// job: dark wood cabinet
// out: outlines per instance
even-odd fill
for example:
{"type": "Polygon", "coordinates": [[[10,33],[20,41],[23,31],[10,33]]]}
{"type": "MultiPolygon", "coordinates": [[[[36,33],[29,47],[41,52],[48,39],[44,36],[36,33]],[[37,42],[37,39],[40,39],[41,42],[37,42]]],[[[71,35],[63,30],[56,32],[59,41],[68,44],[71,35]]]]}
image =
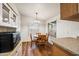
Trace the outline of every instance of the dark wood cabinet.
{"type": "Polygon", "coordinates": [[[79,21],[79,13],[78,15],[79,9],[78,11],[79,8],[78,3],[61,3],[60,6],[60,14],[61,20],[68,20],[75,21],[79,21]]]}

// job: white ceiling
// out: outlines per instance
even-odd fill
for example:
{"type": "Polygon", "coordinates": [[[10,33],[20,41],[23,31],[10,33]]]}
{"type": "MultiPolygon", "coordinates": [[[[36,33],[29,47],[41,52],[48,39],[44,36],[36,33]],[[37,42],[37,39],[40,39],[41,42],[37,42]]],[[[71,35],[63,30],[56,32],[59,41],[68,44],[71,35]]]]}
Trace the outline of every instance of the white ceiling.
{"type": "Polygon", "coordinates": [[[46,20],[59,14],[60,13],[59,8],[59,3],[15,3],[16,6],[21,14],[27,16],[34,17],[35,19],[35,13],[38,12],[37,18],[41,20],[46,20]]]}

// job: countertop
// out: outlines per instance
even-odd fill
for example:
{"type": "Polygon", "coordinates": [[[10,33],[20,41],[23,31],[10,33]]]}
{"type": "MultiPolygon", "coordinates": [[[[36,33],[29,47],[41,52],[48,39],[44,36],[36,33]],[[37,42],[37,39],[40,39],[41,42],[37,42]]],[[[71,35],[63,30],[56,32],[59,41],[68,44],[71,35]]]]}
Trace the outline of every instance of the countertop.
{"type": "Polygon", "coordinates": [[[58,45],[64,49],[70,52],[75,55],[79,55],[79,39],[69,37],[67,38],[61,38],[52,40],[52,42],[58,45]]]}

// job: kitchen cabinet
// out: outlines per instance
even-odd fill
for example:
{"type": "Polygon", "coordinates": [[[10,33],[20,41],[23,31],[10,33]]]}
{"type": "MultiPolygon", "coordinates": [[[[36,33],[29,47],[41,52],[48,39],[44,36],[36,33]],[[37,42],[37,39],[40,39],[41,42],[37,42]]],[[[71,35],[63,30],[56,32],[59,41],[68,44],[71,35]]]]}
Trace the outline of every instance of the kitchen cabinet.
{"type": "Polygon", "coordinates": [[[0,7],[0,14],[1,12],[0,17],[1,15],[0,20],[0,26],[9,26],[9,12],[10,12],[9,8],[6,4],[2,4],[1,2],[0,7]]]}
{"type": "Polygon", "coordinates": [[[17,19],[18,16],[16,12],[13,8],[14,7],[12,7],[7,3],[0,3],[0,26],[10,27],[17,28],[16,21],[18,18],[17,19]]]}
{"type": "Polygon", "coordinates": [[[10,13],[10,22],[11,26],[16,27],[16,19],[17,15],[11,10],[10,13]]]}
{"type": "Polygon", "coordinates": [[[9,17],[10,11],[8,7],[9,6],[7,6],[4,4],[2,4],[2,21],[5,23],[9,23],[9,17]]]}
{"type": "Polygon", "coordinates": [[[61,3],[60,6],[60,16],[61,20],[66,20],[75,21],[79,21],[79,4],[77,3],[61,3]]]}

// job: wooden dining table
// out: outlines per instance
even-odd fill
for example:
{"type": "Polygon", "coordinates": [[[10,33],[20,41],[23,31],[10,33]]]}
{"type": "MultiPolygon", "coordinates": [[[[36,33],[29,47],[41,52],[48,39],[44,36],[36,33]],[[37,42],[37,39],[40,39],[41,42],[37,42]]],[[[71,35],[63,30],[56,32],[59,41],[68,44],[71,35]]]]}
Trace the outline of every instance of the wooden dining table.
{"type": "Polygon", "coordinates": [[[48,41],[48,36],[46,34],[42,33],[37,33],[32,36],[33,38],[31,40],[31,45],[32,47],[32,42],[35,42],[37,46],[39,43],[39,45],[44,44],[48,41]]]}
{"type": "Polygon", "coordinates": [[[37,35],[39,36],[35,38],[37,38],[36,41],[36,45],[42,45],[47,43],[48,42],[48,38],[47,35],[37,35]]]}

